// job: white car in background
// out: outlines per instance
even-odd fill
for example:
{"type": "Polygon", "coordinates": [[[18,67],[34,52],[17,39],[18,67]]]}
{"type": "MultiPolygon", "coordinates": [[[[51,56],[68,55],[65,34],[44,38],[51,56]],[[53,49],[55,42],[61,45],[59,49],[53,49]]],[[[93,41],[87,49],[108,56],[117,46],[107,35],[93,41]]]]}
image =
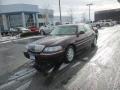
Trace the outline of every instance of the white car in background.
{"type": "Polygon", "coordinates": [[[25,33],[31,31],[29,29],[22,27],[16,27],[17,31],[19,31],[21,33],[25,33]]]}
{"type": "Polygon", "coordinates": [[[54,28],[54,26],[41,26],[40,29],[40,33],[43,35],[47,35],[51,33],[54,28]]]}
{"type": "Polygon", "coordinates": [[[92,26],[95,27],[99,28],[103,27],[107,27],[116,25],[117,23],[117,22],[110,19],[106,20],[100,20],[96,22],[91,23],[92,26]]]}

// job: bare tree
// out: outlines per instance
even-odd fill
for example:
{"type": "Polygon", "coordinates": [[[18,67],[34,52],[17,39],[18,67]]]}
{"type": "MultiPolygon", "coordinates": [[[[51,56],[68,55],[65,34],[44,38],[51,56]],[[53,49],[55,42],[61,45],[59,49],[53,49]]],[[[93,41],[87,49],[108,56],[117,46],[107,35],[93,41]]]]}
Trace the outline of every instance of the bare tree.
{"type": "Polygon", "coordinates": [[[73,16],[74,14],[72,9],[70,8],[68,11],[68,16],[70,17],[70,21],[72,24],[74,19],[73,16]]]}
{"type": "Polygon", "coordinates": [[[45,9],[45,25],[49,24],[48,23],[49,11],[48,12],[49,7],[49,3],[45,9]]]}
{"type": "Polygon", "coordinates": [[[43,6],[45,7],[43,7],[45,10],[44,14],[46,14],[44,16],[45,20],[45,24],[46,26],[49,22],[48,23],[49,15],[49,10],[50,6],[49,3],[43,6]]]}

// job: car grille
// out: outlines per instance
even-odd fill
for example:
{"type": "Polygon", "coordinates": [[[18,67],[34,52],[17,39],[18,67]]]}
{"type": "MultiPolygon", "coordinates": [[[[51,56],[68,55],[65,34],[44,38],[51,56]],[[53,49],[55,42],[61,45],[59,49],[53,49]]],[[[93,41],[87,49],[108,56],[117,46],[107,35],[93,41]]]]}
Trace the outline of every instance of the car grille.
{"type": "Polygon", "coordinates": [[[33,52],[42,52],[44,48],[44,45],[38,45],[32,44],[28,46],[28,51],[33,52]]]}

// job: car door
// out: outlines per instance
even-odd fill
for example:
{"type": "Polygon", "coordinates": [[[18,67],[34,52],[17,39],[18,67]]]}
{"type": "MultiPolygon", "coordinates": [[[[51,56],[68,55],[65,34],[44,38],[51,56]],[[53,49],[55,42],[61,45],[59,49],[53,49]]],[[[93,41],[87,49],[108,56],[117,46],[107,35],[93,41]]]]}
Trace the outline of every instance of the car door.
{"type": "Polygon", "coordinates": [[[87,37],[86,41],[88,46],[90,44],[91,44],[94,39],[95,35],[94,32],[90,26],[91,25],[86,24],[84,25],[87,37]]]}
{"type": "Polygon", "coordinates": [[[84,25],[79,25],[78,28],[78,32],[77,33],[80,35],[78,35],[76,39],[76,43],[77,49],[78,51],[85,47],[87,37],[86,32],[86,28],[85,30],[84,25]],[[80,34],[78,33],[82,32],[80,31],[84,32],[84,34],[80,34]]]}

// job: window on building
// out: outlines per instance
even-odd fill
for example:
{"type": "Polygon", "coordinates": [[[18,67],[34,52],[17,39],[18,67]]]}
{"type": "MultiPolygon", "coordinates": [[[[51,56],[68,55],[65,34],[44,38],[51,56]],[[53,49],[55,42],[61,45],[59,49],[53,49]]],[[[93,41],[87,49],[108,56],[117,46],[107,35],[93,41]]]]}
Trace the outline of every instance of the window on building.
{"type": "Polygon", "coordinates": [[[26,24],[27,27],[32,26],[34,26],[35,25],[34,20],[33,14],[25,14],[25,18],[26,24]]]}
{"type": "Polygon", "coordinates": [[[38,14],[38,18],[46,18],[46,15],[38,14]]]}
{"type": "Polygon", "coordinates": [[[53,18],[54,16],[53,15],[49,15],[49,18],[53,18]]]}
{"type": "Polygon", "coordinates": [[[42,15],[40,14],[38,14],[38,18],[42,18],[42,15]]]}
{"type": "Polygon", "coordinates": [[[9,22],[8,21],[9,28],[12,27],[17,27],[22,26],[22,16],[19,14],[14,14],[12,15],[8,15],[7,18],[9,22]]]}

